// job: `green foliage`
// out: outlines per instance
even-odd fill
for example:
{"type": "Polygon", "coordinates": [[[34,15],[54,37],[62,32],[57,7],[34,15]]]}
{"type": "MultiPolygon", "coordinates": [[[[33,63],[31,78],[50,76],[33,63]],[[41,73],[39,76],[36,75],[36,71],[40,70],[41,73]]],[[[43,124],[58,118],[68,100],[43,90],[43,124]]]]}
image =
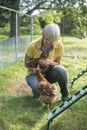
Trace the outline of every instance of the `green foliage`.
{"type": "MultiPolygon", "coordinates": [[[[19,15],[19,34],[25,35],[26,34],[30,34],[31,32],[31,27],[32,26],[33,30],[33,34],[40,34],[45,25],[49,24],[54,22],[59,24],[61,28],[62,32],[62,34],[66,35],[70,35],[75,36],[79,38],[82,38],[87,37],[87,5],[83,3],[87,2],[82,0],[76,2],[79,3],[75,5],[76,1],[70,2],[72,1],[67,1],[67,2],[64,0],[65,1],[59,0],[61,1],[58,1],[53,4],[50,2],[42,2],[42,4],[40,5],[37,4],[40,4],[36,1],[34,1],[33,0],[34,4],[39,5],[37,7],[39,10],[39,7],[46,10],[46,12],[42,13],[37,16],[36,15],[33,19],[33,23],[31,26],[31,17],[26,17],[22,15],[19,15]],[[49,8],[51,8],[55,5],[56,8],[57,7],[59,7],[54,10],[52,10],[49,8]],[[48,8],[50,9],[48,10],[47,10],[48,8]]],[[[16,21],[15,17],[15,13],[0,8],[0,25],[1,29],[0,30],[0,34],[5,34],[9,36],[15,36],[15,31],[16,33],[15,26],[15,21],[16,21]]],[[[2,0],[1,4],[14,9],[18,10],[19,8],[19,2],[18,0],[14,1],[16,2],[9,0],[9,2],[6,2],[7,0],[3,1],[2,0]]],[[[31,8],[28,12],[28,13],[32,13],[33,12],[33,8],[31,11],[31,8]]],[[[27,4],[31,5],[31,1],[27,1],[27,4]]],[[[24,8],[26,8],[25,6],[24,8]]],[[[25,2],[26,4],[26,1],[25,2]]]]}
{"type": "Polygon", "coordinates": [[[52,12],[53,13],[53,17],[54,21],[53,19],[54,23],[61,23],[62,11],[61,10],[57,10],[52,12]]]}
{"type": "Polygon", "coordinates": [[[81,38],[81,39],[87,36],[86,33],[86,27],[82,25],[83,26],[78,27],[80,26],[76,26],[76,28],[72,29],[71,32],[72,36],[75,36],[81,38]]]}
{"type": "Polygon", "coordinates": [[[0,35],[0,40],[3,39],[9,38],[5,35],[0,35]]]}
{"type": "Polygon", "coordinates": [[[39,18],[38,17],[34,17],[33,20],[33,33],[34,35],[38,35],[39,33],[39,36],[42,32],[42,29],[40,25],[39,18]]]}
{"type": "Polygon", "coordinates": [[[18,10],[19,6],[19,0],[14,0],[16,1],[8,0],[10,1],[6,0],[3,0],[5,1],[1,0],[0,3],[1,6],[3,6],[13,9],[18,10]]]}
{"type": "Polygon", "coordinates": [[[41,28],[42,28],[46,27],[44,26],[51,23],[53,23],[53,16],[51,11],[49,11],[45,13],[40,15],[39,19],[41,28]]]}
{"type": "Polygon", "coordinates": [[[9,18],[9,11],[3,10],[5,9],[0,8],[0,28],[6,27],[5,26],[7,22],[8,24],[9,18]]]}
{"type": "Polygon", "coordinates": [[[63,11],[62,24],[61,22],[62,26],[62,27],[64,31],[63,33],[65,34],[69,34],[73,36],[75,36],[81,38],[86,37],[87,35],[87,27],[85,23],[87,20],[86,21],[87,17],[87,16],[83,16],[84,9],[80,7],[81,6],[75,7],[75,6],[71,4],[70,6],[69,4],[69,7],[64,8],[63,11]]]}

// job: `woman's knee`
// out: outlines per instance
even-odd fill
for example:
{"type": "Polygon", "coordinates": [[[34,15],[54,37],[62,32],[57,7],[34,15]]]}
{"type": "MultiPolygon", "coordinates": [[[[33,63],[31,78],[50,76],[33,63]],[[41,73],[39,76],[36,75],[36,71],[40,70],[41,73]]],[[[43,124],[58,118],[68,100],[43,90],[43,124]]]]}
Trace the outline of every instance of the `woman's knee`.
{"type": "Polygon", "coordinates": [[[37,86],[38,86],[38,80],[36,75],[30,75],[32,76],[27,76],[26,79],[27,83],[32,90],[33,94],[36,96],[40,95],[39,94],[37,86]]]}
{"type": "Polygon", "coordinates": [[[55,66],[54,68],[57,73],[60,74],[64,75],[68,75],[68,73],[65,67],[63,66],[58,65],[60,66],[55,66]]]}

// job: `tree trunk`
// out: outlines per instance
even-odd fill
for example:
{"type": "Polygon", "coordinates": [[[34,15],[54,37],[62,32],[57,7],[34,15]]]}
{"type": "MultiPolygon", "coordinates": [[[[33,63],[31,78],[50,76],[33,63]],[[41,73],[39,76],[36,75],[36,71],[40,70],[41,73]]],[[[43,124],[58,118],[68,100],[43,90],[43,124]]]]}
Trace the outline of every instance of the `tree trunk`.
{"type": "Polygon", "coordinates": [[[11,14],[11,18],[10,31],[10,36],[8,37],[15,37],[16,35],[16,13],[12,11],[11,14]]]}
{"type": "MultiPolygon", "coordinates": [[[[11,11],[11,18],[10,22],[11,20],[10,29],[10,33],[9,37],[15,37],[16,35],[16,12],[11,11]]],[[[12,8],[17,11],[19,8],[19,0],[14,0],[16,1],[12,1],[12,6],[13,4],[12,8]]],[[[18,27],[19,28],[19,25],[17,25],[18,27]]],[[[18,13],[18,15],[19,15],[19,14],[18,13]]],[[[17,22],[18,24],[18,21],[17,22]]],[[[20,29],[18,29],[18,30],[19,30],[20,29]]]]}

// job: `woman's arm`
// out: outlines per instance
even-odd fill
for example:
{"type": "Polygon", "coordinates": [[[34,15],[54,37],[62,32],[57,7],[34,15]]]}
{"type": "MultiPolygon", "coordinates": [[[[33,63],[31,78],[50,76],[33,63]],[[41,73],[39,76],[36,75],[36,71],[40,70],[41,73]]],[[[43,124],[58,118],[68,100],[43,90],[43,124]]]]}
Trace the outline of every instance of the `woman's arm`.
{"type": "Polygon", "coordinates": [[[26,68],[31,70],[36,71],[35,63],[31,62],[34,60],[30,60],[32,59],[27,55],[25,55],[25,59],[24,63],[25,61],[25,66],[26,68]]]}
{"type": "Polygon", "coordinates": [[[25,66],[28,70],[29,69],[29,65],[31,58],[29,56],[25,55],[25,61],[24,59],[25,66]]]}
{"type": "Polygon", "coordinates": [[[57,57],[54,61],[55,63],[56,61],[59,65],[61,60],[61,55],[60,57],[57,57]]]}

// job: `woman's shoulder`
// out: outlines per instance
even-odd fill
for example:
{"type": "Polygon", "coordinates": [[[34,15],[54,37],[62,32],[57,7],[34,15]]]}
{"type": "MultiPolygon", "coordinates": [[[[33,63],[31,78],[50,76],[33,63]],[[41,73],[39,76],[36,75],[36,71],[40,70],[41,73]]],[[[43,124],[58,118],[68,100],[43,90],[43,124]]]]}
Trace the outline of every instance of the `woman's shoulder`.
{"type": "Polygon", "coordinates": [[[42,37],[35,39],[29,43],[29,46],[36,47],[40,47],[42,41],[42,37]]]}
{"type": "Polygon", "coordinates": [[[34,40],[29,43],[31,44],[35,44],[41,42],[42,38],[41,36],[40,38],[34,39],[34,40]]]}
{"type": "Polygon", "coordinates": [[[63,44],[61,41],[61,40],[59,40],[54,44],[56,48],[58,48],[64,45],[63,44]]]}

